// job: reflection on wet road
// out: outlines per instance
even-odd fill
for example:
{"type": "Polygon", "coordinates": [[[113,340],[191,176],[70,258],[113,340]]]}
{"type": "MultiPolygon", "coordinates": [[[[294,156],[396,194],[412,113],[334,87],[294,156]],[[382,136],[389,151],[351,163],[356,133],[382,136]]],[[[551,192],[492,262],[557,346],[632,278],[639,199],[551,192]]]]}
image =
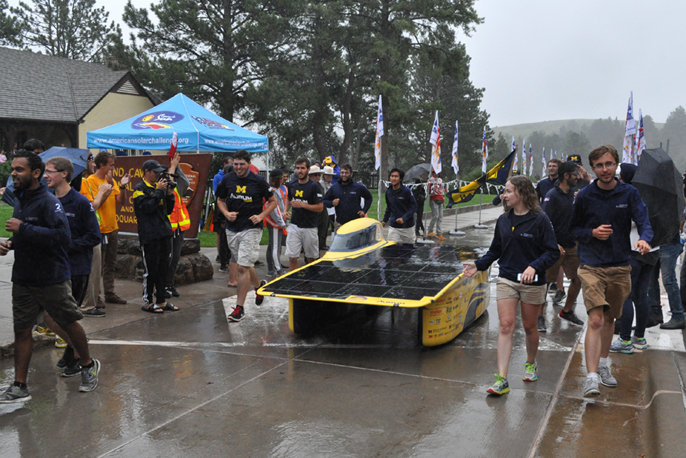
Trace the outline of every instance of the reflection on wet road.
{"type": "MultiPolygon", "coordinates": [[[[0,457],[77,457],[88,456],[127,457],[179,456],[188,457],[356,457],[377,456],[410,457],[463,456],[467,457],[638,456],[685,456],[683,436],[686,426],[682,384],[686,355],[680,351],[660,350],[610,356],[620,387],[601,389],[601,396],[590,402],[579,396],[586,372],[578,343],[582,330],[556,317],[560,307],[546,305],[548,331],[541,339],[538,382],[525,384],[521,379],[525,357],[524,334],[518,321],[511,363],[511,393],[499,399],[484,395],[495,370],[498,323],[494,293],[487,313],[451,343],[435,348],[422,347],[417,340],[417,314],[411,310],[379,308],[370,314],[363,310],[310,336],[297,336],[288,331],[287,300],[267,297],[261,307],[254,306],[252,292],[246,303],[246,318],[240,323],[227,323],[226,314],[236,304],[233,297],[186,306],[181,313],[146,317],[90,335],[93,354],[103,362],[100,387],[91,394],[78,393],[78,379],[61,378],[55,365],[61,353],[53,348],[35,351],[29,376],[32,399],[25,406],[0,409],[0,457]]],[[[0,383],[13,381],[12,360],[0,360],[0,383]]],[[[485,246],[490,240],[490,235],[470,235],[464,244],[485,246]]],[[[577,313],[584,318],[583,304],[577,305],[577,313]]]]}

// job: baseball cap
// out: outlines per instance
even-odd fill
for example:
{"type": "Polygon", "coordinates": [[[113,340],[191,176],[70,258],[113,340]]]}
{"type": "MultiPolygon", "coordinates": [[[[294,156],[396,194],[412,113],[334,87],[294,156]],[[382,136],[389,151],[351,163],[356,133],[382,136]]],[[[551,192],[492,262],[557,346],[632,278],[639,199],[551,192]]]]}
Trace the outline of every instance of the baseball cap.
{"type": "Polygon", "coordinates": [[[150,170],[155,172],[158,173],[166,170],[166,167],[162,166],[158,161],[154,160],[148,160],[143,163],[142,168],[145,172],[145,170],[150,170]]]}
{"type": "Polygon", "coordinates": [[[274,170],[270,171],[269,176],[271,178],[279,178],[283,176],[283,172],[282,170],[277,168],[278,169],[272,169],[274,170]]]}
{"type": "Polygon", "coordinates": [[[575,162],[581,165],[583,165],[582,159],[580,155],[568,155],[567,157],[567,161],[570,161],[575,162]]]}

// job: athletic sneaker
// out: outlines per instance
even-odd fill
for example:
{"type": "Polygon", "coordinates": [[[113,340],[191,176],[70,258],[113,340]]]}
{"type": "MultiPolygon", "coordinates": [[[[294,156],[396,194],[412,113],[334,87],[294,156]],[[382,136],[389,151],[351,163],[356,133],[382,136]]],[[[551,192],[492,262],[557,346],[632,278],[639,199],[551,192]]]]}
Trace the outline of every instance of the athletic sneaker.
{"type": "Polygon", "coordinates": [[[229,266],[227,265],[221,265],[219,269],[219,272],[229,272],[229,266]]]}
{"type": "Polygon", "coordinates": [[[568,313],[563,310],[561,310],[559,314],[559,316],[563,319],[568,321],[575,325],[582,326],[584,325],[584,322],[578,318],[574,312],[575,311],[571,311],[568,313]]]}
{"type": "Polygon", "coordinates": [[[232,313],[228,315],[227,319],[234,322],[238,322],[242,320],[245,315],[244,311],[243,306],[237,305],[234,309],[232,313]]]}
{"type": "Polygon", "coordinates": [[[55,347],[60,348],[66,348],[67,346],[67,344],[65,340],[60,337],[58,337],[55,342],[55,347]]]}
{"type": "Polygon", "coordinates": [[[106,316],[106,312],[100,307],[96,306],[96,307],[88,311],[83,312],[84,317],[104,317],[106,316]]]}
{"type": "Polygon", "coordinates": [[[599,383],[598,378],[591,377],[587,377],[586,383],[584,388],[584,392],[583,396],[597,396],[600,394],[599,387],[599,383]]]}
{"type": "Polygon", "coordinates": [[[82,371],[82,367],[81,367],[79,358],[75,358],[66,366],[61,374],[62,377],[71,377],[79,375],[82,371]]]}
{"type": "Polygon", "coordinates": [[[557,283],[555,282],[551,282],[549,286],[549,290],[550,292],[555,291],[558,289],[557,283]]]}
{"type": "Polygon", "coordinates": [[[558,303],[562,301],[566,296],[566,293],[561,289],[557,289],[552,299],[553,303],[558,303]]]}
{"type": "Polygon", "coordinates": [[[532,363],[525,363],[524,365],[525,369],[525,373],[523,377],[523,381],[525,381],[532,382],[537,380],[537,364],[536,362],[532,363]]]}
{"type": "Polygon", "coordinates": [[[645,338],[638,338],[634,335],[631,340],[631,342],[634,348],[642,350],[646,350],[649,346],[645,338]]]}
{"type": "Polygon", "coordinates": [[[445,237],[441,234],[437,234],[436,237],[440,240],[444,241],[445,239],[445,237]]]}
{"type": "Polygon", "coordinates": [[[34,336],[45,336],[50,337],[55,336],[55,333],[51,330],[44,324],[42,323],[38,323],[40,324],[37,324],[34,330],[34,336]]]}
{"type": "Polygon", "coordinates": [[[27,388],[21,388],[13,384],[0,394],[0,404],[6,404],[11,403],[24,402],[30,400],[31,398],[27,388]]]}
{"type": "Polygon", "coordinates": [[[257,290],[267,284],[267,281],[263,279],[263,280],[260,281],[260,284],[258,288],[255,288],[255,294],[256,292],[255,300],[255,304],[259,306],[259,305],[263,304],[264,296],[257,294],[257,290]]]}
{"type": "Polygon", "coordinates": [[[617,387],[618,383],[615,377],[611,373],[610,368],[606,366],[599,366],[597,372],[599,376],[600,382],[603,385],[607,387],[617,387]]]}
{"type": "Polygon", "coordinates": [[[619,338],[614,342],[613,342],[610,348],[610,352],[629,354],[632,354],[634,351],[634,346],[630,340],[626,341],[620,338],[619,338]]]}
{"type": "Polygon", "coordinates": [[[537,328],[539,332],[541,332],[546,333],[547,331],[545,320],[543,316],[539,316],[537,320],[537,328]]]}
{"type": "Polygon", "coordinates": [[[435,233],[431,232],[430,232],[426,235],[429,237],[435,237],[435,233]]]}
{"type": "Polygon", "coordinates": [[[492,386],[488,388],[487,393],[497,395],[499,396],[510,392],[508,380],[501,375],[496,373],[495,375],[496,381],[492,386]]]}
{"type": "Polygon", "coordinates": [[[82,368],[81,372],[81,376],[82,380],[79,389],[80,392],[88,392],[92,391],[96,389],[98,384],[98,378],[100,371],[101,365],[98,360],[93,358],[92,361],[93,362],[92,367],[88,368],[82,368]]]}

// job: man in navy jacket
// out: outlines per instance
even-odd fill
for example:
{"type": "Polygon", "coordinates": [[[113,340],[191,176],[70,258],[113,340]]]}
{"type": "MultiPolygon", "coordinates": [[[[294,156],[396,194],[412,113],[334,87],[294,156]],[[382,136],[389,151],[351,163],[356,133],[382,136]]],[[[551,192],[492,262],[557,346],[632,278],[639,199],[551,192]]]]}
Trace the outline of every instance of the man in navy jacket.
{"type": "Polygon", "coordinates": [[[414,223],[414,215],[417,210],[417,203],[411,190],[401,182],[404,177],[404,171],[395,168],[390,171],[390,178],[391,186],[386,192],[385,196],[387,205],[382,224],[385,227],[390,221],[390,225],[387,240],[405,244],[414,244],[415,240],[414,223]]]}
{"type": "Polygon", "coordinates": [[[353,171],[350,164],[344,164],[340,169],[340,179],[332,185],[326,193],[323,200],[324,204],[327,208],[335,208],[335,222],[334,227],[336,231],[342,225],[350,221],[358,218],[365,217],[372,204],[373,198],[368,189],[361,183],[353,182],[353,171]]]}
{"type": "Polygon", "coordinates": [[[631,268],[630,264],[631,248],[630,233],[632,220],[636,223],[640,237],[634,248],[642,254],[649,252],[653,233],[649,222],[647,209],[638,192],[633,186],[618,181],[615,177],[619,157],[616,149],[611,144],[595,148],[589,155],[589,162],[598,179],[577,193],[573,207],[570,230],[573,237],[578,240],[579,272],[585,304],[588,314],[588,327],[585,342],[586,365],[588,374],[583,396],[597,396],[599,382],[608,387],[617,387],[617,381],[612,375],[607,364],[615,320],[620,318],[624,302],[631,292],[631,268]]]}
{"type": "Polygon", "coordinates": [[[12,275],[12,296],[15,339],[15,382],[0,395],[0,403],[24,402],[31,398],[26,384],[29,365],[33,348],[32,328],[41,311],[46,310],[55,322],[66,332],[81,358],[82,379],[79,391],[85,392],[92,391],[97,387],[100,361],[91,359],[85,333],[78,321],[84,317],[78,310],[68,283],[71,274],[66,251],[70,244],[70,230],[62,205],[40,182],[45,167],[39,155],[20,150],[12,163],[12,176],[17,197],[12,218],[6,222],[6,230],[14,234],[10,240],[0,243],[0,255],[5,255],[12,249],[16,252],[12,275]]]}

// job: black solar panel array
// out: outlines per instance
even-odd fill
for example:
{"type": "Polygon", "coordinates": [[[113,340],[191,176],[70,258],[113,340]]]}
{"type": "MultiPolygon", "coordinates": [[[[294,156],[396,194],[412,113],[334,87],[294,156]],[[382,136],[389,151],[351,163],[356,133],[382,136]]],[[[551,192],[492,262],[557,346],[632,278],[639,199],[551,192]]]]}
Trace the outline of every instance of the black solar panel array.
{"type": "Polygon", "coordinates": [[[436,295],[463,270],[462,261],[477,259],[484,251],[476,249],[441,245],[427,246],[392,245],[354,259],[346,259],[339,261],[323,261],[305,268],[266,286],[265,290],[276,294],[333,299],[344,299],[350,296],[358,296],[392,298],[411,300],[420,300],[426,296],[431,297],[436,295]]]}

